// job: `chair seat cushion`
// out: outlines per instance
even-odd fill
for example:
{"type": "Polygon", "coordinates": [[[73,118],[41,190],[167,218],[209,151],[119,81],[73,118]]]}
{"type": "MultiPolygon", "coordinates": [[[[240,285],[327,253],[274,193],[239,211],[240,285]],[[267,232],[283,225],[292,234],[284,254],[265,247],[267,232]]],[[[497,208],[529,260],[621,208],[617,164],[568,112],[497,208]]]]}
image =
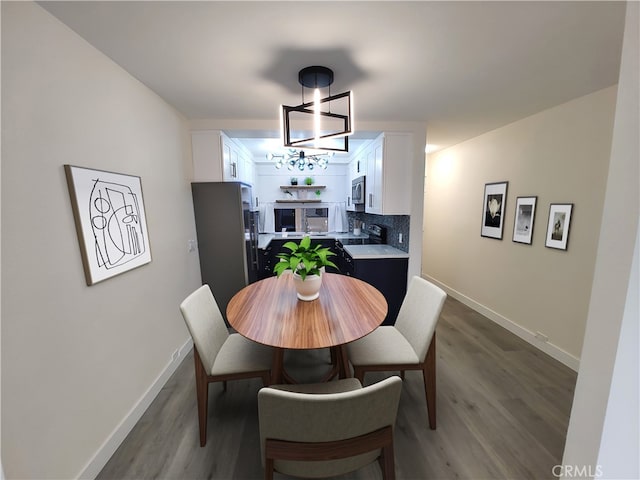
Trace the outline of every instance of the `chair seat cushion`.
{"type": "Polygon", "coordinates": [[[215,359],[210,375],[231,374],[265,370],[270,370],[273,356],[273,349],[247,339],[240,334],[234,333],[228,337],[220,349],[215,359]]]}
{"type": "Polygon", "coordinates": [[[408,340],[393,326],[381,326],[366,336],[347,345],[349,359],[354,366],[415,364],[419,363],[418,357],[408,340]]]}

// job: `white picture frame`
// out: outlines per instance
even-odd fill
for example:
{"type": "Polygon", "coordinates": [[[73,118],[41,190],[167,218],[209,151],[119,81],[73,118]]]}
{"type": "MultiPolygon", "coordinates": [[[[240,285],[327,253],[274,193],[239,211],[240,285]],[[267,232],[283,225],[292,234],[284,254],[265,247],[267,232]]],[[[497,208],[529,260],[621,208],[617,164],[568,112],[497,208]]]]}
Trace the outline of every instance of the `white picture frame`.
{"type": "Polygon", "coordinates": [[[151,254],[140,177],[69,165],[64,166],[86,281],[89,286],[151,262],[151,254]]]}

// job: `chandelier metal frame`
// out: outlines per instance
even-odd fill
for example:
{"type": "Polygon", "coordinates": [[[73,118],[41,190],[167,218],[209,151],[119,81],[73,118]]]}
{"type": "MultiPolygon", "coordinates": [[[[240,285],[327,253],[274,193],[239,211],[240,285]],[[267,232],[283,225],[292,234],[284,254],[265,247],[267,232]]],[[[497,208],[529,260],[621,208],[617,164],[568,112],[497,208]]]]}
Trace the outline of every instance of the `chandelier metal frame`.
{"type": "MultiPolygon", "coordinates": [[[[318,148],[324,150],[348,152],[348,136],[354,132],[352,116],[353,93],[350,91],[331,96],[330,86],[333,82],[334,76],[333,71],[327,67],[317,66],[310,66],[299,71],[298,80],[302,87],[302,104],[295,106],[282,105],[281,123],[282,137],[284,146],[298,148],[304,147],[311,148],[318,148]],[[301,138],[292,138],[292,114],[302,114],[303,119],[307,114],[314,125],[314,135],[301,138]],[[322,118],[333,120],[331,125],[341,125],[339,129],[328,133],[323,131],[322,118]],[[346,103],[346,113],[331,112],[331,102],[346,103]],[[314,89],[314,100],[310,102],[304,102],[304,88],[314,89]],[[319,89],[329,87],[329,96],[320,99],[319,89]],[[336,139],[342,140],[342,147],[327,141],[336,139]],[[326,111],[321,108],[327,106],[326,111]]],[[[298,130],[300,135],[304,134],[303,130],[298,130]]]]}

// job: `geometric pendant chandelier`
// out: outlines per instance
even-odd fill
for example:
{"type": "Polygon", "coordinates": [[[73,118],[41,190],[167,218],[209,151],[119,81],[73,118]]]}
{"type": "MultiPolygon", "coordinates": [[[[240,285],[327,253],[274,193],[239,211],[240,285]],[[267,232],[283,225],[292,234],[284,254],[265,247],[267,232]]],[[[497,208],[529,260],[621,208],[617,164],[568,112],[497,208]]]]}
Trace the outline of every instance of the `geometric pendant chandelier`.
{"type": "Polygon", "coordinates": [[[354,132],[353,111],[353,93],[350,91],[335,95],[331,95],[330,86],[333,82],[334,76],[333,71],[327,67],[317,66],[310,66],[299,71],[298,79],[302,89],[302,104],[295,106],[281,105],[281,133],[284,147],[320,149],[324,150],[348,152],[348,136],[354,132]],[[305,102],[305,88],[313,91],[313,100],[305,102]],[[321,92],[322,88],[328,88],[328,96],[321,98],[321,92]]]}

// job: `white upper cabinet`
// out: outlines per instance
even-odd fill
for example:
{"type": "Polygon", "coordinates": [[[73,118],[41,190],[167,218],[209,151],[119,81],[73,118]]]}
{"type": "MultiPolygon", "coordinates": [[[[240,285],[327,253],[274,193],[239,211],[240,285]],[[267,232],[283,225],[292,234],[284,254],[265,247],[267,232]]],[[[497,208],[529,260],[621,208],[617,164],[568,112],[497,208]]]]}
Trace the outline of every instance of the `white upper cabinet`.
{"type": "Polygon", "coordinates": [[[354,158],[350,163],[350,180],[357,178],[366,174],[366,156],[364,150],[367,148],[359,150],[354,158]]]}
{"type": "Polygon", "coordinates": [[[346,188],[347,196],[346,207],[348,211],[356,211],[351,197],[352,193],[352,181],[356,178],[367,175],[367,155],[368,151],[371,147],[371,142],[362,146],[354,155],[349,164],[348,173],[346,180],[346,188]]]}
{"type": "Polygon", "coordinates": [[[409,175],[412,158],[412,135],[407,133],[389,133],[385,132],[379,136],[367,150],[366,200],[365,212],[383,215],[410,215],[410,180],[409,175]]]}
{"type": "Polygon", "coordinates": [[[191,132],[193,171],[193,181],[239,181],[250,184],[254,184],[253,171],[253,161],[249,152],[225,135],[221,130],[207,130],[205,131],[195,131],[191,132]]]}

